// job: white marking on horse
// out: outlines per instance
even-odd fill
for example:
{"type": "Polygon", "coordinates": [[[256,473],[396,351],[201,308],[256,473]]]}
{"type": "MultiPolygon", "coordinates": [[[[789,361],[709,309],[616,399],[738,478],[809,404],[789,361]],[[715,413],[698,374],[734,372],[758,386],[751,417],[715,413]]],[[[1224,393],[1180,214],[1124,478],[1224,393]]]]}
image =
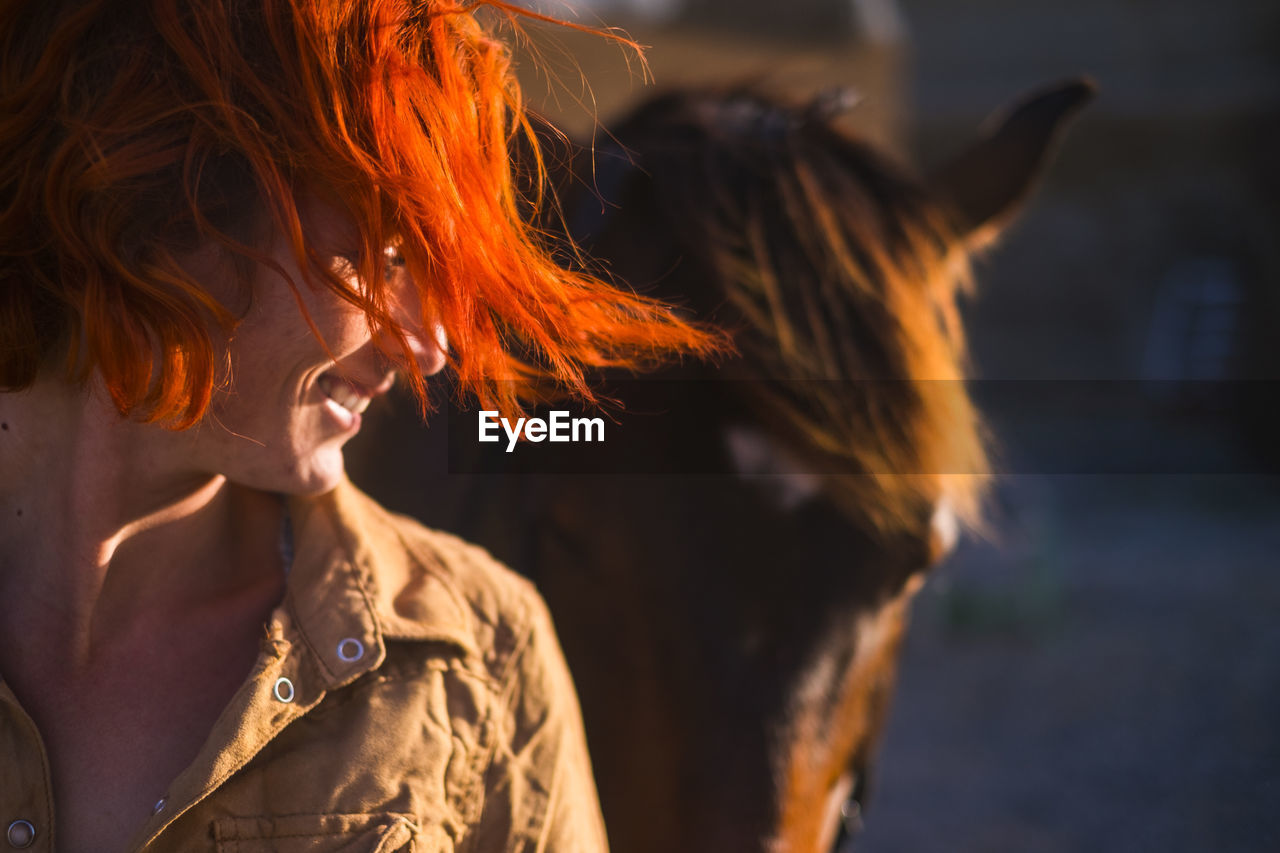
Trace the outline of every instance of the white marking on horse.
{"type": "Polygon", "coordinates": [[[769,479],[771,495],[779,509],[788,512],[794,511],[817,496],[821,492],[822,482],[819,476],[807,470],[796,456],[765,431],[754,426],[735,424],[724,428],[723,437],[736,473],[743,480],[769,479]]]}
{"type": "Polygon", "coordinates": [[[952,502],[948,496],[943,495],[935,506],[931,519],[931,527],[940,547],[939,556],[948,554],[956,547],[960,534],[960,525],[958,517],[954,510],[952,502]]]}

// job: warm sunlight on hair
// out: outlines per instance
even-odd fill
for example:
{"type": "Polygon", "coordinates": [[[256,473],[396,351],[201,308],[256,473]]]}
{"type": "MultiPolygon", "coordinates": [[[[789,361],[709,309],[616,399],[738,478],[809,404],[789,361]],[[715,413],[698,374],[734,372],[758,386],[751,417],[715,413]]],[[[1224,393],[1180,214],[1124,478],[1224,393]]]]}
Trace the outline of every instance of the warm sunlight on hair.
{"type": "MultiPolygon", "coordinates": [[[[543,238],[526,221],[541,200],[538,189],[522,197],[509,156],[516,136],[528,137],[532,186],[542,187],[543,168],[497,27],[533,14],[504,3],[388,0],[357,4],[275,0],[96,2],[29,6],[0,23],[0,90],[11,107],[0,112],[0,321],[6,343],[0,386],[20,390],[57,359],[69,376],[81,379],[98,369],[121,413],[185,428],[200,419],[222,374],[216,329],[230,330],[237,319],[184,272],[176,256],[210,240],[261,264],[263,227],[283,233],[311,281],[291,285],[328,287],[362,309],[405,366],[412,363],[407,334],[441,326],[450,341],[449,361],[463,392],[506,409],[535,381],[550,380],[588,399],[587,367],[642,367],[681,352],[707,353],[716,340],[656,303],[555,263],[543,238]],[[355,292],[309,247],[298,214],[298,192],[318,192],[347,213],[360,231],[354,259],[364,286],[355,292]],[[422,307],[415,330],[400,324],[383,272],[388,244],[400,251],[422,307]]],[[[406,370],[421,396],[422,378],[406,370]]]]}

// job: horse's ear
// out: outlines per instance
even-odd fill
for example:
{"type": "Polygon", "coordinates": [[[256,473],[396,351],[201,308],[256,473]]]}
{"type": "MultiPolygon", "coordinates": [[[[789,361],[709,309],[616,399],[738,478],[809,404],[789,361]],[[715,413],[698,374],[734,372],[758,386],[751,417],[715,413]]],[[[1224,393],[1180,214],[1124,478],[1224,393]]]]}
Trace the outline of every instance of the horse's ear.
{"type": "Polygon", "coordinates": [[[979,246],[989,242],[1012,218],[1017,209],[1028,196],[1047,163],[1053,148],[1068,122],[1094,95],[1097,87],[1085,77],[1054,83],[1030,94],[992,116],[986,125],[990,128],[979,140],[928,175],[928,183],[955,219],[955,223],[969,244],[979,246]]]}

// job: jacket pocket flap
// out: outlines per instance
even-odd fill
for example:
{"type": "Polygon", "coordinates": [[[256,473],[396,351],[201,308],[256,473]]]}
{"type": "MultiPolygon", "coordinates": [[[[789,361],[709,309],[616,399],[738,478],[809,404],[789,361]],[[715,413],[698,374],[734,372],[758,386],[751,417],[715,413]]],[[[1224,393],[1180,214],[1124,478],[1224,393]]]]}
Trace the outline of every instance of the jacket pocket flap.
{"type": "Polygon", "coordinates": [[[304,814],[277,816],[220,818],[213,822],[212,831],[218,853],[302,853],[307,850],[322,853],[391,853],[395,851],[412,851],[416,853],[446,853],[453,848],[444,832],[424,833],[409,816],[391,813],[372,814],[304,814]]]}

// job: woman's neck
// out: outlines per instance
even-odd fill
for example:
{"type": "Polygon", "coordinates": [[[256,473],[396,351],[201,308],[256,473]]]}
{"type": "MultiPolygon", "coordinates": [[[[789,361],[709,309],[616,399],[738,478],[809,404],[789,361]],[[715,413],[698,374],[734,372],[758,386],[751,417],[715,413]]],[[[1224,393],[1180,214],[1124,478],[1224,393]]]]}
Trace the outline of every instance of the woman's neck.
{"type": "Polygon", "coordinates": [[[25,607],[12,609],[0,629],[0,674],[30,665],[77,671],[114,647],[180,630],[192,612],[275,580],[280,568],[275,544],[280,522],[280,502],[272,496],[233,487],[219,475],[190,471],[183,466],[181,434],[121,418],[103,391],[46,379],[24,392],[0,394],[0,600],[25,602],[25,607]]]}

